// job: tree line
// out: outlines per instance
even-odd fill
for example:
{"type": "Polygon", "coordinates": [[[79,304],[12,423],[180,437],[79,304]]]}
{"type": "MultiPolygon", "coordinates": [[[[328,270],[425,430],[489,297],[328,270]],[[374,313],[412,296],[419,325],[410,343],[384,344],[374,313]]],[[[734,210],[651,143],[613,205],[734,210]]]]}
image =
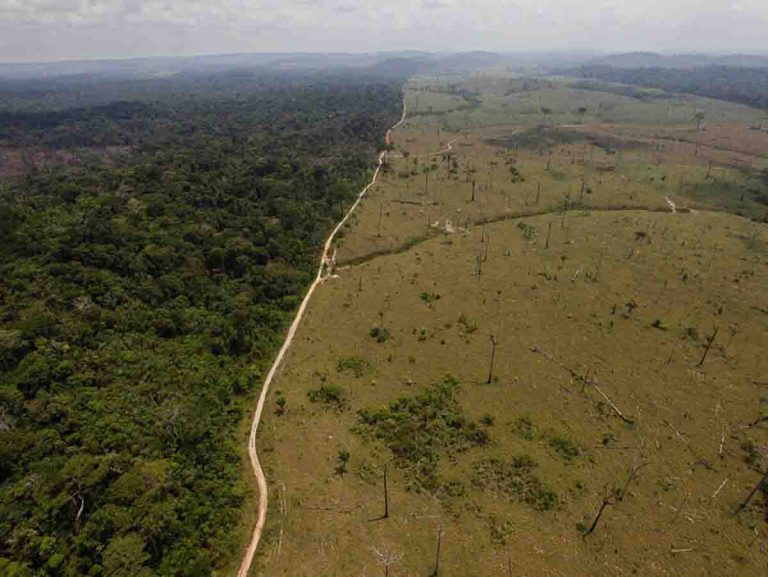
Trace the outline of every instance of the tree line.
{"type": "MultiPolygon", "coordinates": [[[[654,67],[630,69],[616,68],[608,66],[586,66],[574,71],[577,77],[655,88],[674,93],[685,93],[739,103],[754,107],[768,110],[768,68],[750,68],[723,66],[711,66],[683,69],[674,69],[654,67]]],[[[646,93],[642,98],[650,98],[646,93]]]]}

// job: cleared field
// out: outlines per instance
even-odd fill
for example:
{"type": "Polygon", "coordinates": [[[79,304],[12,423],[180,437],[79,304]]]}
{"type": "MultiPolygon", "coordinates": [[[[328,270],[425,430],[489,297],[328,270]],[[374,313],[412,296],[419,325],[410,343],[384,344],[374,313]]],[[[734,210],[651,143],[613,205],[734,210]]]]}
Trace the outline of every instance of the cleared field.
{"type": "MultiPolygon", "coordinates": [[[[759,136],[748,143],[736,136],[761,113],[717,102],[735,124],[690,126],[698,102],[689,107],[688,125],[656,122],[629,98],[613,95],[628,112],[618,125],[571,111],[555,121],[502,115],[505,125],[488,127],[504,86],[522,79],[473,79],[451,91],[473,105],[467,127],[455,132],[451,121],[465,111],[416,115],[394,136],[398,147],[388,173],[347,230],[337,258],[348,265],[320,287],[276,385],[259,444],[271,486],[269,528],[254,574],[297,576],[383,575],[388,560],[390,575],[429,575],[434,571],[440,534],[440,575],[764,575],[768,567],[765,495],[760,492],[742,512],[733,513],[768,466],[768,360],[764,355],[768,323],[768,233],[765,224],[749,220],[765,213],[760,173],[767,150],[759,136]],[[386,463],[389,515],[384,520],[384,467],[386,463]]],[[[420,80],[408,96],[410,106],[429,113],[431,80],[420,80]]],[[[544,86],[525,98],[554,103],[553,97],[571,99],[570,88],[544,86]]],[[[444,85],[435,100],[446,105],[444,85]]]]}
{"type": "MultiPolygon", "coordinates": [[[[460,227],[505,217],[579,207],[669,209],[668,198],[682,208],[705,210],[726,210],[754,217],[766,215],[766,187],[755,174],[767,167],[768,133],[750,129],[751,124],[705,125],[697,129],[693,118],[703,105],[716,106],[705,99],[689,98],[679,105],[688,121],[681,125],[633,124],[624,118],[620,124],[587,124],[577,110],[588,102],[577,101],[562,108],[561,121],[579,123],[535,125],[546,120],[538,109],[526,115],[507,114],[503,125],[488,127],[481,122],[457,131],[434,125],[437,118],[449,124],[442,115],[412,117],[398,133],[399,154],[393,154],[390,169],[349,226],[355,231],[340,243],[339,262],[358,262],[373,255],[401,250],[449,226],[460,227]]],[[[621,100],[631,119],[642,114],[654,115],[645,103],[632,98],[606,95],[621,100]]],[[[732,104],[718,103],[722,115],[744,116],[755,122],[763,113],[732,104]]],[[[428,110],[430,93],[422,87],[408,94],[409,109],[428,110]]],[[[571,92],[586,93],[562,87],[540,91],[557,93],[561,107],[571,92]]],[[[479,112],[483,113],[494,92],[476,94],[479,112]]],[[[534,91],[524,94],[528,100],[540,93],[534,91]]]]}

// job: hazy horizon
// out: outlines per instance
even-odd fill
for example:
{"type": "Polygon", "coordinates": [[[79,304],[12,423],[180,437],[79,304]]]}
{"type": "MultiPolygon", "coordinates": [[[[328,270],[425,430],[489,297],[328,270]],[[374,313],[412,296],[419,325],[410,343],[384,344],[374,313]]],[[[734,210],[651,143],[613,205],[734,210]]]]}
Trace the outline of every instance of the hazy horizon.
{"type": "Polygon", "coordinates": [[[0,63],[19,63],[191,56],[250,53],[336,53],[357,54],[407,50],[449,52],[483,50],[507,53],[570,52],[606,53],[648,51],[670,54],[767,54],[764,30],[768,28],[768,3],[761,0],[695,0],[663,1],[599,0],[587,6],[572,0],[392,0],[386,3],[343,0],[222,0],[216,4],[195,0],[0,0],[0,63]]]}

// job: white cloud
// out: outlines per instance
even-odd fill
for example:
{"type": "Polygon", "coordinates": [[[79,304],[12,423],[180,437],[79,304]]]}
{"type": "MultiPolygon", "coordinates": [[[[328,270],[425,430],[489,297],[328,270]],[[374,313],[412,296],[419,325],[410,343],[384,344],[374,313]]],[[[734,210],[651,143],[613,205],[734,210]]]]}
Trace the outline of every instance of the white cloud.
{"type": "Polygon", "coordinates": [[[0,0],[0,60],[19,60],[209,52],[287,50],[339,50],[364,51],[412,48],[438,50],[487,49],[501,50],[534,50],[590,47],[612,51],[641,49],[733,51],[766,50],[763,31],[768,29],[768,0],[528,0],[0,0]]]}

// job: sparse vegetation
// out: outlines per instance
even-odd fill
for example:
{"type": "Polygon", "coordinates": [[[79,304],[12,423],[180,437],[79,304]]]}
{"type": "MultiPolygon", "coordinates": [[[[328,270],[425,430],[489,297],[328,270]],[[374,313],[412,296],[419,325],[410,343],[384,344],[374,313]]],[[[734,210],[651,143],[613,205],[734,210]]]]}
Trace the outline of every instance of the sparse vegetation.
{"type": "Polygon", "coordinates": [[[430,304],[440,299],[440,295],[435,293],[423,292],[422,292],[420,296],[420,299],[424,302],[428,304],[430,304]]]}
{"type": "Polygon", "coordinates": [[[323,383],[319,388],[308,391],[307,396],[310,402],[322,404],[333,407],[338,410],[344,410],[347,406],[346,396],[339,386],[331,383],[323,383]]]}
{"type": "Polygon", "coordinates": [[[517,435],[526,440],[533,440],[535,435],[535,431],[532,420],[529,416],[525,415],[516,419],[512,424],[511,429],[517,435]]]}
{"type": "Polygon", "coordinates": [[[527,456],[513,457],[508,463],[494,458],[474,464],[473,484],[483,489],[495,491],[506,498],[525,503],[539,511],[550,511],[559,507],[559,498],[557,494],[542,483],[534,473],[536,466],[535,461],[527,456]]]}
{"type": "Polygon", "coordinates": [[[376,410],[364,409],[359,412],[359,424],[355,430],[366,437],[380,441],[391,451],[398,464],[407,471],[417,486],[435,489],[438,485],[438,467],[440,459],[469,448],[487,444],[489,440],[488,433],[466,418],[456,397],[460,389],[460,384],[454,377],[447,377],[439,383],[429,386],[422,392],[412,397],[401,397],[385,408],[376,410]]]}
{"type": "Polygon", "coordinates": [[[337,464],[335,470],[338,475],[342,477],[348,472],[348,463],[351,457],[351,455],[349,451],[345,449],[339,449],[337,456],[337,464]]]}
{"type": "MultiPolygon", "coordinates": [[[[394,171],[418,167],[418,176],[384,181],[362,207],[338,254],[341,263],[358,263],[322,288],[326,292],[282,378],[302,392],[315,387],[308,374],[335,371],[339,349],[376,363],[376,377],[355,382],[355,406],[368,409],[368,425],[355,410],[310,420],[295,410],[276,424],[280,441],[269,457],[301,473],[292,490],[301,500],[341,504],[330,468],[318,480],[313,463],[336,460],[335,444],[316,457],[292,456],[313,425],[321,436],[345,441],[353,428],[355,463],[372,463],[377,471],[354,488],[367,511],[379,516],[383,506],[383,464],[389,464],[390,515],[373,529],[404,553],[401,572],[428,573],[434,565],[422,553],[435,551],[435,525],[444,528],[442,573],[514,574],[523,566],[529,574],[553,572],[599,575],[608,566],[652,574],[647,555],[673,569],[683,562],[694,573],[748,575],[763,562],[758,546],[740,548],[741,561],[732,561],[730,543],[750,543],[766,508],[759,491],[734,521],[733,513],[768,468],[762,450],[768,443],[762,417],[766,315],[765,226],[742,206],[726,208],[725,197],[690,194],[695,183],[748,182],[752,177],[734,167],[751,165],[758,175],[768,148],[756,111],[691,97],[643,98],[564,87],[560,80],[540,79],[524,88],[524,79],[487,77],[462,80],[484,96],[479,107],[467,116],[446,101],[440,116],[424,113],[394,136],[412,152],[408,159],[392,157],[394,171]],[[497,147],[489,142],[542,124],[541,107],[549,108],[547,139],[560,140],[558,125],[578,134],[568,141],[497,147]],[[458,408],[421,400],[448,369],[464,384],[453,396],[458,408]],[[392,336],[384,347],[365,335],[379,310],[376,326],[386,326],[392,336]],[[682,553],[658,547],[659,526],[682,553]],[[466,438],[472,420],[487,436],[481,443],[466,438]],[[429,174],[429,196],[424,198],[424,167],[437,159],[438,168],[429,174]],[[392,211],[381,237],[374,236],[382,209],[392,211]],[[492,336],[497,339],[492,385],[485,385],[493,349],[492,336]],[[641,481],[628,483],[633,464],[644,464],[641,481]],[[534,542],[547,554],[535,555],[517,545],[534,542]],[[721,329],[702,365],[697,367],[717,326],[721,329]],[[454,146],[449,156],[421,157],[447,147],[454,146]],[[698,109],[707,113],[697,132],[694,116],[698,109]],[[516,167],[526,180],[514,183],[510,167],[516,167]]],[[[353,569],[366,567],[368,523],[362,514],[324,517],[353,569]]],[[[335,569],[339,565],[317,542],[300,537],[283,541],[284,555],[301,556],[311,552],[335,569]]],[[[408,103],[425,110],[441,80],[430,78],[408,91],[408,103]]],[[[312,534],[318,515],[293,508],[293,535],[312,534]]],[[[294,573],[294,566],[278,559],[268,564],[275,573],[294,573]]],[[[743,204],[756,208],[748,191],[743,204]]]]}
{"type": "Polygon", "coordinates": [[[378,327],[373,327],[369,332],[369,336],[374,339],[378,343],[384,343],[388,341],[390,337],[389,329],[378,327]]]}
{"type": "Polygon", "coordinates": [[[477,331],[479,327],[476,321],[467,317],[467,316],[462,313],[458,319],[457,325],[462,336],[467,337],[473,334],[477,331]]]}
{"type": "Polygon", "coordinates": [[[372,371],[372,367],[369,362],[361,358],[352,356],[354,357],[344,357],[339,359],[337,363],[337,371],[341,373],[347,372],[352,374],[354,377],[359,378],[372,371]]]}
{"type": "Polygon", "coordinates": [[[566,460],[569,461],[580,455],[581,452],[579,448],[570,438],[559,435],[560,434],[553,433],[548,436],[547,441],[548,445],[561,457],[566,460]]]}

